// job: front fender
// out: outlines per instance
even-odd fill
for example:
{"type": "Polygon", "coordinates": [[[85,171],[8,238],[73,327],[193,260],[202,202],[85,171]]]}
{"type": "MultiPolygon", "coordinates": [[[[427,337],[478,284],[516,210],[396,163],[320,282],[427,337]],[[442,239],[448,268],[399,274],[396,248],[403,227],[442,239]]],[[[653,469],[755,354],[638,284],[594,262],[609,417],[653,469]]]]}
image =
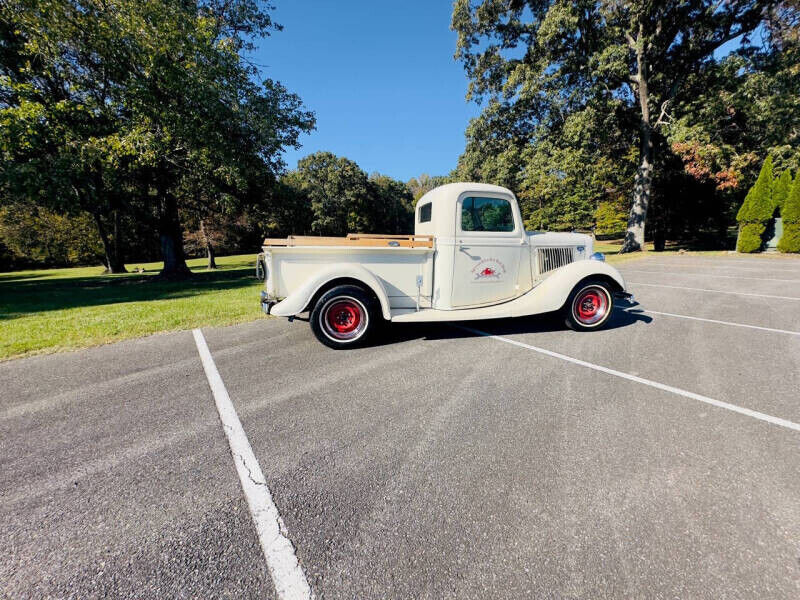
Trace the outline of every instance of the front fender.
{"type": "Polygon", "coordinates": [[[313,275],[302,286],[291,293],[283,300],[272,307],[270,314],[278,316],[295,316],[304,310],[317,292],[329,282],[341,278],[354,279],[360,282],[373,291],[378,298],[383,316],[388,321],[391,317],[388,295],[380,280],[362,265],[351,263],[341,263],[326,267],[313,275]]]}
{"type": "Polygon", "coordinates": [[[525,312],[529,314],[555,311],[560,309],[565,303],[574,287],[582,280],[588,277],[597,276],[609,278],[619,286],[620,291],[625,291],[625,282],[618,270],[604,262],[591,260],[581,260],[561,267],[554,271],[530,292],[532,302],[535,306],[535,310],[531,310],[532,306],[525,312]]]}

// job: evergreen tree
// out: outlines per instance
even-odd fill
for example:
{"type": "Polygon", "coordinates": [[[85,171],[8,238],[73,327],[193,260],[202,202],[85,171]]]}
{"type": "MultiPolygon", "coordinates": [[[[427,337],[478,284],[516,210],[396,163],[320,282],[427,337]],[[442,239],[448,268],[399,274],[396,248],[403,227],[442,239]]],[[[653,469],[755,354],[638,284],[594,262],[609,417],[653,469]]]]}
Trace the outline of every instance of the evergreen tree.
{"type": "Polygon", "coordinates": [[[778,251],[783,252],[800,253],[800,173],[795,178],[794,182],[784,203],[782,211],[782,215],[784,227],[782,236],[778,244],[778,251]]]}
{"type": "Polygon", "coordinates": [[[785,169],[779,178],[774,183],[773,188],[772,199],[774,207],[778,209],[782,212],[784,204],[790,192],[792,185],[792,177],[790,169],[785,169]]]}
{"type": "Polygon", "coordinates": [[[762,236],[774,212],[774,206],[772,198],[773,177],[772,172],[772,157],[768,156],[761,169],[758,179],[747,195],[737,215],[737,220],[741,226],[737,243],[737,251],[744,253],[759,252],[763,243],[762,236]]]}

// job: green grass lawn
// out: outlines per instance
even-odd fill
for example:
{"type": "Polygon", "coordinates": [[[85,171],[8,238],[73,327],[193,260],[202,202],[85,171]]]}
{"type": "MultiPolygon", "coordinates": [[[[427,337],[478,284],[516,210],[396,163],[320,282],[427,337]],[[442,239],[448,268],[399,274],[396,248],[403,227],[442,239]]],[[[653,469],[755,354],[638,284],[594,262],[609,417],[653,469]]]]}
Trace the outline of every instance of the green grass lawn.
{"type": "Polygon", "coordinates": [[[612,263],[617,263],[644,257],[648,256],[669,255],[674,255],[680,252],[693,255],[724,255],[728,253],[726,250],[688,250],[668,245],[665,250],[655,253],[652,242],[646,242],[644,251],[626,254],[618,254],[623,242],[622,238],[617,240],[597,240],[594,244],[594,251],[605,254],[607,262],[612,263]]]}
{"type": "Polygon", "coordinates": [[[199,326],[232,324],[264,317],[259,308],[259,291],[263,284],[254,278],[255,254],[217,258],[217,271],[205,271],[206,259],[194,259],[187,262],[196,275],[192,280],[184,282],[167,282],[154,279],[162,263],[134,263],[127,265],[128,269],[143,267],[147,272],[104,276],[100,267],[21,271],[0,274],[0,360],[39,353],[81,348],[159,332],[187,329],[199,326]]]}

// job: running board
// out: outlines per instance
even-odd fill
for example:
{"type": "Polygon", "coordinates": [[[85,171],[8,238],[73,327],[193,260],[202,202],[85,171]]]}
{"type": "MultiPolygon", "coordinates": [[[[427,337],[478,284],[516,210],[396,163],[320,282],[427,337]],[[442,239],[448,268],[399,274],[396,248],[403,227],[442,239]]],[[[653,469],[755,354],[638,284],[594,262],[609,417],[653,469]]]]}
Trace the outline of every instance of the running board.
{"type": "Polygon", "coordinates": [[[468,309],[440,310],[436,309],[424,308],[419,311],[412,309],[393,309],[391,312],[391,322],[411,323],[416,322],[434,322],[489,319],[498,318],[505,318],[513,316],[512,312],[504,307],[511,302],[500,305],[468,309]]]}

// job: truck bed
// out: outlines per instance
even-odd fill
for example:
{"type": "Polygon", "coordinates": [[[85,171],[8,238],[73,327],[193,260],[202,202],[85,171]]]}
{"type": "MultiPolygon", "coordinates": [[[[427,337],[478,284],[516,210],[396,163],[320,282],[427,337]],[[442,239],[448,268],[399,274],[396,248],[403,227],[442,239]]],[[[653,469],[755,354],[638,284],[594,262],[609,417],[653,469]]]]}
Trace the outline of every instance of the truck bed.
{"type": "Polygon", "coordinates": [[[433,283],[434,235],[423,235],[350,234],[345,237],[291,236],[282,239],[266,238],[263,246],[268,276],[265,288],[270,297],[278,299],[286,298],[311,278],[333,265],[357,265],[377,277],[385,291],[392,309],[416,307],[418,299],[421,307],[430,307],[433,283]],[[422,283],[418,288],[418,278],[422,283]]]}

